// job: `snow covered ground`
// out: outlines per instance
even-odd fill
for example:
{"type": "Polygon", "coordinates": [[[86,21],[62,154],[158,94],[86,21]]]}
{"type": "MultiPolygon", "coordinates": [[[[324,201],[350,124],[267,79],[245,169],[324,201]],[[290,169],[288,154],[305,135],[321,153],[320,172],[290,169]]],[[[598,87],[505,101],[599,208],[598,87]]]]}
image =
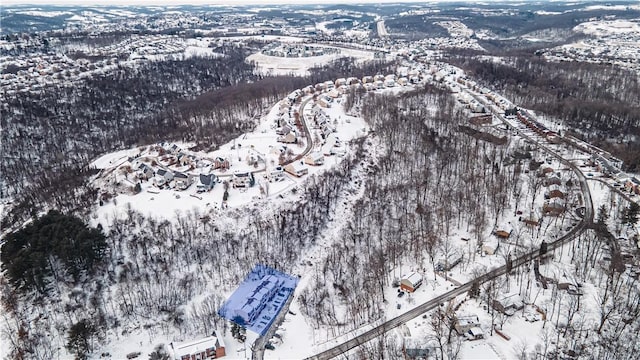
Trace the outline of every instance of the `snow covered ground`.
{"type": "MultiPolygon", "coordinates": [[[[373,60],[374,56],[373,52],[351,49],[338,48],[339,52],[335,54],[297,58],[290,58],[271,56],[259,53],[248,56],[247,61],[252,61],[256,63],[260,71],[265,74],[278,75],[289,75],[304,76],[309,75],[309,69],[324,65],[336,59],[346,57],[351,57],[355,58],[357,63],[360,62],[373,60]]],[[[329,46],[314,45],[318,47],[327,47],[329,46]]]]}

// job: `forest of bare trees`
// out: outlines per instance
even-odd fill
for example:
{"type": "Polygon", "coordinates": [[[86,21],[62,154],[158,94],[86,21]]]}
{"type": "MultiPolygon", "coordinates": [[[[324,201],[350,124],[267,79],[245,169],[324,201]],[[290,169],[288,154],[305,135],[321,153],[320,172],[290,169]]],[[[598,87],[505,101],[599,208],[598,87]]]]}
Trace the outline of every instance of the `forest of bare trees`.
{"type": "Polygon", "coordinates": [[[566,125],[566,133],[575,135],[595,145],[607,150],[624,161],[628,171],[637,171],[640,166],[640,145],[636,139],[640,131],[640,81],[637,75],[631,71],[612,65],[571,62],[551,63],[532,55],[522,55],[508,58],[503,62],[486,61],[467,56],[453,57],[452,61],[467,71],[472,77],[501,92],[513,102],[547,115],[566,125]]]}

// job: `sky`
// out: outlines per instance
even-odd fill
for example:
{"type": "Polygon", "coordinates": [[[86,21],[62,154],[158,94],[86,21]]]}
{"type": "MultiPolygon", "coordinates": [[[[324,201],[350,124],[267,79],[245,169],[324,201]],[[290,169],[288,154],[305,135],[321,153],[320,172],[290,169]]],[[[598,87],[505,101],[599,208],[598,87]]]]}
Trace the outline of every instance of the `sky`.
{"type": "Polygon", "coordinates": [[[399,3],[406,2],[419,3],[436,2],[463,1],[465,0],[0,0],[0,6],[13,5],[84,5],[88,6],[101,5],[161,5],[165,6],[178,5],[263,5],[286,4],[341,4],[350,3],[354,4],[361,3],[399,3]]]}

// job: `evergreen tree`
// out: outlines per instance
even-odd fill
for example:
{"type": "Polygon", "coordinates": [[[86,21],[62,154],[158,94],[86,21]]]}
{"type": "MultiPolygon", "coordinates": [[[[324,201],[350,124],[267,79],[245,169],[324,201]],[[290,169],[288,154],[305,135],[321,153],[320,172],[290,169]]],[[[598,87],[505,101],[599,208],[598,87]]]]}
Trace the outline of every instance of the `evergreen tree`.
{"type": "Polygon", "coordinates": [[[639,205],[633,201],[628,207],[624,209],[623,214],[622,223],[631,226],[637,223],[639,215],[640,215],[640,205],[639,205]]]}
{"type": "Polygon", "coordinates": [[[44,216],[34,221],[22,229],[6,236],[0,252],[0,260],[9,280],[16,289],[28,290],[33,289],[45,294],[51,276],[59,276],[53,273],[52,262],[59,261],[62,265],[62,269],[78,283],[84,274],[92,274],[107,249],[106,239],[99,229],[89,228],[79,218],[52,210],[44,216]]]}
{"type": "Polygon", "coordinates": [[[84,319],[70,327],[68,334],[68,339],[66,347],[69,351],[75,354],[77,359],[87,359],[89,354],[93,351],[93,339],[97,333],[96,327],[88,319],[84,319]]]}

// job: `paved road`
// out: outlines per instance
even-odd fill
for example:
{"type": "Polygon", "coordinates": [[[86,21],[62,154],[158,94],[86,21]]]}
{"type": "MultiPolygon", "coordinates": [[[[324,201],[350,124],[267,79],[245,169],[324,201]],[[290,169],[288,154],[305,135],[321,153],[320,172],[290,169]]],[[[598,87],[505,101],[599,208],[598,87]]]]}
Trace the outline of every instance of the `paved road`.
{"type": "MultiPolygon", "coordinates": [[[[389,331],[435,308],[439,305],[469,291],[475,282],[479,285],[503,275],[507,273],[507,266],[504,265],[489,272],[452,290],[416,307],[397,317],[390,320],[354,338],[306,359],[311,360],[321,360],[334,358],[358,346],[376,338],[389,331]]],[[[549,244],[548,251],[551,251],[574,239],[584,231],[591,222],[586,218],[562,237],[549,244]]],[[[540,256],[538,249],[525,254],[513,260],[513,268],[529,263],[540,256]]]]}
{"type": "MultiPolygon", "coordinates": [[[[507,273],[507,266],[503,265],[481,276],[410,310],[403,314],[343,343],[308,358],[308,360],[321,360],[334,358],[395,328],[435,308],[440,304],[448,301],[470,290],[474,283],[481,284],[503,275],[507,273]]],[[[544,150],[574,171],[578,177],[586,208],[585,215],[580,223],[560,238],[548,244],[548,251],[551,251],[574,239],[585,231],[593,222],[593,206],[590,192],[587,183],[587,179],[577,166],[563,158],[545,144],[521,132],[518,128],[514,128],[501,114],[495,113],[507,126],[512,128],[522,136],[537,144],[544,150]]],[[[513,260],[512,264],[513,268],[529,263],[540,256],[539,250],[534,250],[513,260]]]]}
{"type": "Polygon", "coordinates": [[[290,305],[294,297],[293,292],[289,297],[287,301],[280,311],[276,318],[267,331],[264,336],[259,337],[252,346],[252,360],[261,360],[264,358],[265,346],[269,339],[271,339],[279,325],[283,322],[285,317],[288,313],[290,305]]]}
{"type": "Polygon", "coordinates": [[[301,159],[309,153],[313,147],[313,139],[309,130],[307,122],[304,116],[304,108],[306,104],[314,98],[311,96],[302,102],[299,108],[299,112],[300,120],[304,130],[307,141],[307,145],[304,151],[300,154],[293,158],[292,160],[286,161],[281,165],[284,166],[301,159]]]}

